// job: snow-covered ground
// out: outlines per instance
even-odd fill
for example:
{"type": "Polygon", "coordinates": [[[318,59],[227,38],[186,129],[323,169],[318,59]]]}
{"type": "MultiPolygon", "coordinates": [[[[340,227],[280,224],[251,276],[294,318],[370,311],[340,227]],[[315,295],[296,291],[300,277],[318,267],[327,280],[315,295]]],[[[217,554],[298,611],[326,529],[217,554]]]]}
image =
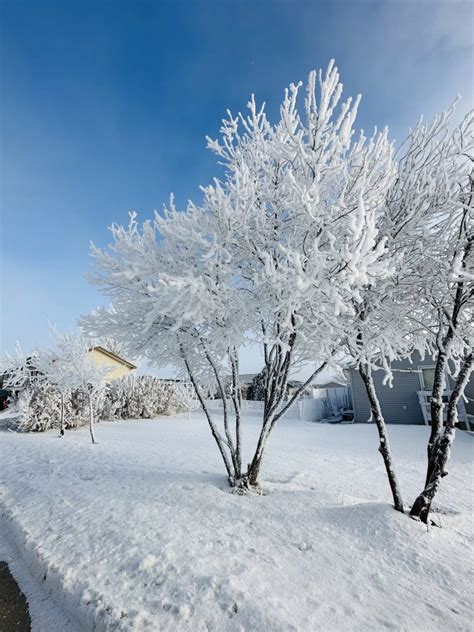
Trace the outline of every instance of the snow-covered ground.
{"type": "MultiPolygon", "coordinates": [[[[472,630],[473,438],[459,431],[454,447],[450,469],[438,497],[442,528],[427,532],[426,527],[392,510],[381,457],[377,452],[376,428],[372,425],[334,426],[286,420],[277,426],[271,440],[263,474],[266,495],[235,495],[228,492],[218,452],[201,413],[152,420],[100,424],[97,428],[98,445],[90,445],[87,429],[70,432],[61,441],[55,433],[20,435],[5,431],[0,433],[0,531],[23,557],[11,566],[27,596],[39,591],[50,597],[32,609],[33,629],[42,630],[40,619],[69,616],[81,630],[206,630],[337,631],[398,630],[472,630]]],[[[426,427],[389,427],[406,503],[413,501],[423,481],[426,427]]],[[[257,430],[257,418],[247,416],[244,428],[249,448],[257,430]]]]}

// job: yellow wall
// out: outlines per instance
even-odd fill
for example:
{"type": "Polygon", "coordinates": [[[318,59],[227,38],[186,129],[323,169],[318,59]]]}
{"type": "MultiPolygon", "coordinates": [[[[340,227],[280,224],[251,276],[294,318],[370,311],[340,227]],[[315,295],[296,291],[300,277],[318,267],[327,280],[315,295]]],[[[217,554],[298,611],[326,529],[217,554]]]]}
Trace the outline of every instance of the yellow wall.
{"type": "Polygon", "coordinates": [[[121,377],[127,374],[132,370],[127,366],[103,353],[97,349],[91,349],[90,352],[94,360],[98,365],[105,366],[110,366],[110,372],[106,376],[106,381],[110,381],[121,377]]]}

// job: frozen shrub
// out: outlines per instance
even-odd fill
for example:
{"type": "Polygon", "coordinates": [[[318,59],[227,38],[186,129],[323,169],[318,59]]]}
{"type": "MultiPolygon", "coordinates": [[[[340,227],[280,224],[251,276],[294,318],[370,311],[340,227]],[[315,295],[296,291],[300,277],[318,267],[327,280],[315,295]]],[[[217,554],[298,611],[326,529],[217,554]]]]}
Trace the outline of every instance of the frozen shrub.
{"type": "Polygon", "coordinates": [[[104,417],[112,419],[125,419],[152,418],[158,415],[169,414],[186,410],[179,397],[177,383],[167,381],[148,375],[128,375],[109,384],[106,389],[104,417]]]}
{"type": "MultiPolygon", "coordinates": [[[[153,418],[160,415],[172,414],[188,410],[187,400],[183,399],[182,386],[173,382],[168,382],[152,376],[129,375],[114,381],[96,390],[93,400],[94,418],[98,421],[103,420],[153,418]]],[[[44,431],[53,428],[60,428],[60,392],[55,385],[44,381],[21,391],[18,397],[17,404],[19,415],[15,423],[15,429],[21,432],[44,431]]],[[[88,394],[81,389],[64,390],[64,423],[66,430],[88,424],[90,415],[88,394]]]]}
{"type": "MultiPolygon", "coordinates": [[[[60,429],[60,393],[54,385],[44,382],[33,387],[26,389],[19,394],[17,404],[19,415],[17,419],[15,429],[21,432],[37,431],[41,432],[53,428],[60,429]]],[[[89,401],[87,395],[79,390],[69,390],[64,392],[65,429],[69,429],[89,424],[89,401]]],[[[103,389],[96,394],[94,401],[94,414],[97,419],[104,419],[105,393],[103,389]]]]}
{"type": "Polygon", "coordinates": [[[60,404],[59,395],[51,385],[39,385],[35,388],[28,388],[20,392],[18,399],[18,408],[20,415],[18,419],[18,430],[23,432],[34,431],[44,431],[59,424],[60,414],[60,404]]]}

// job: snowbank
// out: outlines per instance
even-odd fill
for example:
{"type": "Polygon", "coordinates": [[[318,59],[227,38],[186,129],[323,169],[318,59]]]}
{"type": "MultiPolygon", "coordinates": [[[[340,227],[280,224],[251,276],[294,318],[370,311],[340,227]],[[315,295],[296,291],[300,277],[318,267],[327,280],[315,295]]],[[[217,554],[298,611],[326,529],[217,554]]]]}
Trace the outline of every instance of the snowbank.
{"type": "MultiPolygon", "coordinates": [[[[41,435],[0,434],[1,525],[15,540],[31,570],[51,596],[79,622],[83,629],[110,630],[273,630],[414,630],[469,630],[471,597],[472,489],[471,477],[472,437],[458,433],[449,474],[437,499],[443,528],[430,531],[390,508],[389,491],[377,447],[376,430],[372,425],[332,426],[285,420],[274,431],[264,472],[266,495],[237,496],[228,492],[219,455],[200,413],[152,421],[100,425],[99,445],[90,445],[86,429],[69,433],[61,441],[54,432],[41,435]]],[[[426,427],[390,427],[392,443],[406,500],[413,500],[423,480],[426,427]]],[[[248,416],[243,427],[248,443],[256,436],[257,420],[248,416]]]]}

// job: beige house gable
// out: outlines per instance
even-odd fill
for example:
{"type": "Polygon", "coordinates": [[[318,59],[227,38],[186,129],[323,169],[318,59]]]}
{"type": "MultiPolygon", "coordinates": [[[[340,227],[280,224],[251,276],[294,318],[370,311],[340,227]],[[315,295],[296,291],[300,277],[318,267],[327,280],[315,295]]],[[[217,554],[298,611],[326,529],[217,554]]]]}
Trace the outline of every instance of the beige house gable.
{"type": "Polygon", "coordinates": [[[107,373],[106,377],[106,381],[111,381],[127,375],[131,371],[137,368],[135,365],[100,346],[97,346],[90,349],[90,353],[94,361],[101,366],[110,366],[110,372],[107,373]]]}

